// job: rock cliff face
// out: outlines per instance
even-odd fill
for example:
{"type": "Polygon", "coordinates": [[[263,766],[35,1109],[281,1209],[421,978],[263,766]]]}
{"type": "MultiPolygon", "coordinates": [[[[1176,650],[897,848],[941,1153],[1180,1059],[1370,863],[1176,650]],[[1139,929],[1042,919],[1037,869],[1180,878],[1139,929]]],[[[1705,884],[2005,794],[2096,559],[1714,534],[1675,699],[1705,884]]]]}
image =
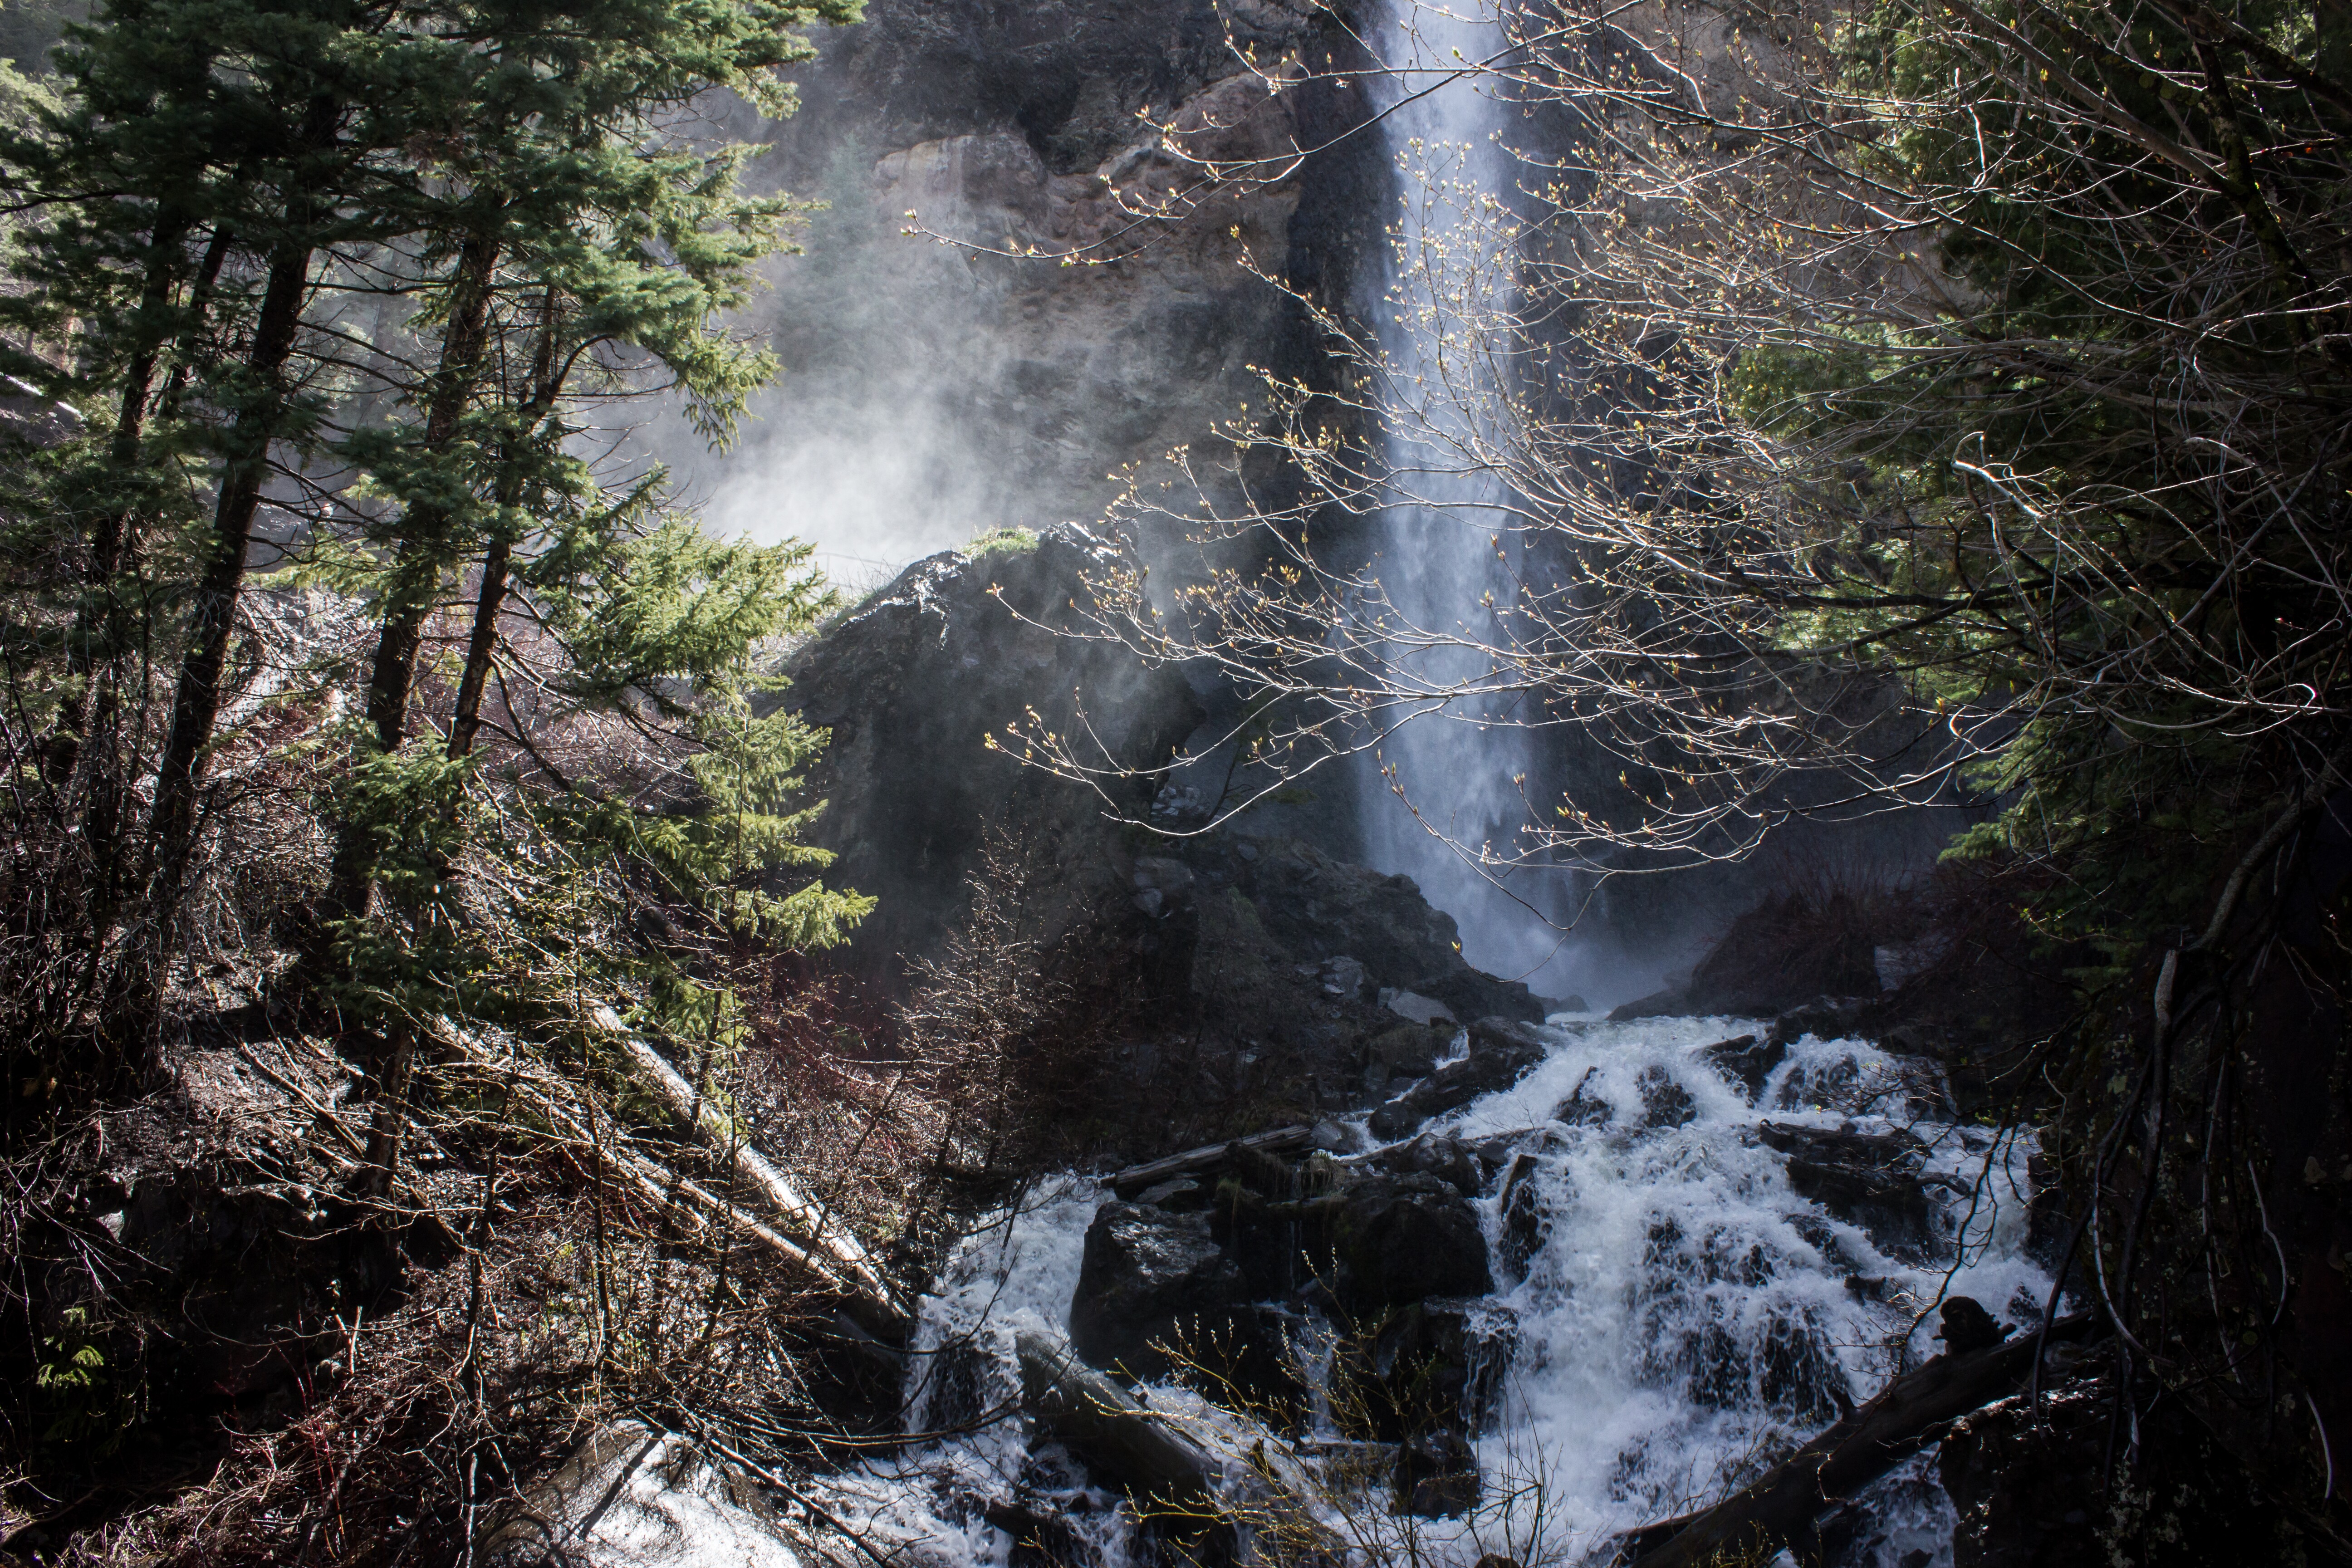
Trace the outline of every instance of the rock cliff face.
{"type": "Polygon", "coordinates": [[[1059,911],[1044,911],[1049,931],[1098,901],[1124,875],[1108,811],[1139,811],[1149,799],[1148,781],[1126,786],[1132,798],[1107,800],[989,748],[990,736],[1034,713],[1047,728],[1066,731],[1076,719],[1079,689],[1090,728],[1112,763],[1135,769],[1160,766],[1199,719],[1184,680],[1169,669],[1149,670],[1109,645],[1070,636],[1088,580],[1124,564],[1115,548],[1067,529],[974,555],[947,552],[914,564],[793,658],[782,703],[833,734],[811,788],[829,804],[812,837],[839,856],[828,880],[879,898],[879,906],[856,938],[857,967],[873,979],[893,978],[901,956],[934,956],[966,900],[965,879],[980,868],[984,834],[1002,826],[1054,865],[1059,911]]]}
{"type": "Polygon", "coordinates": [[[1133,565],[1118,549],[1076,530],[1051,530],[1029,545],[941,554],[916,564],[789,659],[781,700],[833,737],[810,784],[829,805],[810,837],[839,856],[827,879],[880,900],[846,954],[847,968],[887,991],[905,987],[910,962],[942,959],[988,868],[992,836],[1020,860],[1020,919],[1042,954],[1070,935],[1134,1010],[1098,1070],[1118,1080],[1119,1103],[1150,1087],[1181,1099],[1126,1113],[1102,1103],[1114,1144],[1140,1158],[1170,1137],[1208,1138],[1233,1120],[1307,1120],[1328,1109],[1376,1106],[1448,1055],[1460,1024],[1539,1018],[1543,1008],[1523,984],[1480,973],[1462,958],[1454,921],[1428,904],[1409,879],[1381,875],[1288,837],[1232,830],[1173,839],[1129,824],[1146,816],[1158,769],[1198,721],[1198,707],[1181,677],[1083,632],[1090,582],[1133,565]],[[987,742],[1009,723],[1089,736],[1107,763],[1135,773],[1097,791],[1025,764],[987,742]]]}
{"type": "Polygon", "coordinates": [[[1365,137],[1300,161],[1361,116],[1362,89],[1316,82],[1274,90],[1287,58],[1345,63],[1353,39],[1329,10],[1297,0],[1004,4],[985,0],[876,0],[862,25],[819,35],[820,58],[797,74],[803,109],[789,121],[730,126],[772,145],[757,178],[824,204],[803,235],[806,254],[776,263],[773,291],[748,311],[747,325],[770,333],[785,370],[734,456],[708,462],[681,430],[656,433],[666,458],[707,487],[720,528],[816,538],[852,578],[859,557],[900,561],[997,527],[1095,519],[1119,487],[1111,475],[1199,438],[1253,398],[1255,365],[1314,375],[1301,311],[1264,274],[1341,299],[1360,251],[1377,241],[1386,172],[1365,137]],[[1203,182],[1201,159],[1238,178],[1203,182]],[[1166,203],[1181,216],[1170,222],[1141,217],[1166,203]]]}

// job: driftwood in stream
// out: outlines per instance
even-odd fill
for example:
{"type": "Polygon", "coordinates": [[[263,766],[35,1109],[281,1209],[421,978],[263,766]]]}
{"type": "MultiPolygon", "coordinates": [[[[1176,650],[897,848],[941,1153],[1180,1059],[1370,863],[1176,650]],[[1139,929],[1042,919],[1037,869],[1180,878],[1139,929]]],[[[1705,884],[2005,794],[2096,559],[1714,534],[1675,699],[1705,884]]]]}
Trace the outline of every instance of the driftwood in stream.
{"type": "Polygon", "coordinates": [[[1241,1150],[1279,1154],[1312,1143],[1315,1130],[1304,1124],[1281,1128],[1220,1143],[1207,1145],[1121,1170],[1109,1179],[1116,1196],[1129,1202],[1150,1187],[1175,1178],[1213,1170],[1227,1163],[1241,1150]]]}
{"type": "MultiPolygon", "coordinates": [[[[1711,1509],[1630,1532],[1620,1539],[1620,1559],[1636,1568],[1703,1568],[1721,1558],[1760,1560],[1802,1538],[1819,1514],[1844,1500],[1941,1435],[1949,1423],[2017,1390],[2031,1372],[2042,1336],[2035,1331],[1975,1351],[1939,1356],[1890,1384],[1881,1394],[1836,1423],[1755,1482],[1711,1509]]],[[[2096,1322],[2084,1314],[2052,1325],[2052,1342],[2088,1337],[2096,1322]]]]}
{"type": "Polygon", "coordinates": [[[1181,1506],[1205,1507],[1214,1493],[1223,1468],[1216,1457],[1164,1416],[1145,1407],[1103,1373],[1085,1365],[1064,1345],[1041,1334],[1021,1333],[1015,1338],[1025,1405],[1032,1416],[1074,1452],[1139,1497],[1181,1506]]]}
{"type": "MultiPolygon", "coordinates": [[[[1192,1539],[1184,1551],[1194,1562],[1226,1557],[1237,1539],[1254,1539],[1267,1560],[1336,1563],[1349,1559],[1347,1545],[1319,1519],[1313,1500],[1321,1489],[1308,1469],[1285,1452],[1286,1445],[1262,1436],[1232,1464],[1190,1433],[1171,1414],[1150,1409],[1108,1377],[1081,1362],[1059,1340],[1034,1332],[1015,1335],[1025,1408],[1038,1424],[1096,1470],[1124,1488],[1148,1520],[1192,1539]]],[[[1339,1468],[1326,1460],[1325,1476],[1339,1468]]]]}

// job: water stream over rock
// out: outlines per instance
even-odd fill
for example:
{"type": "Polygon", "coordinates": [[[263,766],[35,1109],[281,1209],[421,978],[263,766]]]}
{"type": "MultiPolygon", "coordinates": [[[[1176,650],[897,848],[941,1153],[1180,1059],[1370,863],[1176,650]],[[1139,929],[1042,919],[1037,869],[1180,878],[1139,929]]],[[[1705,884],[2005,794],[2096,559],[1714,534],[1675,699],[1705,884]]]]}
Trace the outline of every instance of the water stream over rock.
{"type": "MultiPolygon", "coordinates": [[[[1495,1289],[1474,1297],[1396,1298],[1444,1282],[1395,1283],[1427,1265],[1425,1240],[1406,1258],[1339,1250],[1339,1270],[1246,1306],[1287,1326],[1279,1340],[1311,1393],[1286,1431],[1223,1412],[1175,1377],[1138,1390],[1223,1462],[1221,1487],[1244,1503],[1268,1470],[1296,1479],[1325,1528],[1374,1562],[1475,1564],[1492,1552],[1521,1563],[1607,1562],[1615,1534],[1680,1512],[1748,1479],[1895,1375],[1934,1354],[1938,1295],[1971,1296],[2011,1329],[2035,1321],[2049,1279],[2028,1257],[2025,1152],[1953,1123],[1933,1068],[1856,1041],[1801,1037],[1780,1049],[1759,1026],[1715,1017],[1601,1024],[1561,1016],[1534,1032],[1543,1049],[1530,1071],[1394,1141],[1339,1159],[1310,1153],[1297,1190],[1378,1191],[1438,1215],[1464,1190],[1495,1289]],[[1374,1384],[1417,1349],[1444,1393],[1478,1475],[1475,1485],[1423,1465],[1421,1488],[1332,1403],[1334,1356],[1356,1355],[1374,1384]]],[[[1119,1205],[1093,1178],[1050,1180],[964,1240],[924,1307],[903,1454],[830,1479],[824,1505],[900,1562],[962,1565],[1088,1562],[1116,1568],[1163,1560],[1118,1489],[1024,1418],[1017,1338],[1068,1335],[1093,1229],[1104,1215],[1180,1238],[1212,1237],[1182,1181],[1119,1205]]],[[[1950,1561],[1951,1509],[1926,1465],[1915,1460],[1828,1519],[1825,1561],[1857,1568],[1927,1568],[1950,1561]]],[[[1213,1226],[1245,1280],[1255,1268],[1242,1221],[1213,1226]]],[[[1243,1201],[1230,1176],[1214,1201],[1243,1201]]]]}

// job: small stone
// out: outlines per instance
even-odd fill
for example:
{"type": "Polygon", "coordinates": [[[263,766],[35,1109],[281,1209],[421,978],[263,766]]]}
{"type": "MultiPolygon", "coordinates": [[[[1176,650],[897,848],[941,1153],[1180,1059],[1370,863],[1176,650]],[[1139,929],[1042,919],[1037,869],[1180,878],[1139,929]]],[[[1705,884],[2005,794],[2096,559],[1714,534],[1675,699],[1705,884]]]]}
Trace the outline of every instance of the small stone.
{"type": "Polygon", "coordinates": [[[1370,987],[1370,976],[1365,965],[1357,959],[1342,955],[1326,960],[1320,966],[1319,978],[1324,994],[1351,1001],[1360,1001],[1370,987]]]}
{"type": "Polygon", "coordinates": [[[1311,1147],[1334,1154],[1345,1154],[1354,1152],[1361,1142],[1360,1134],[1353,1128],[1340,1121],[1327,1119],[1315,1122],[1310,1141],[1311,1147]]]}

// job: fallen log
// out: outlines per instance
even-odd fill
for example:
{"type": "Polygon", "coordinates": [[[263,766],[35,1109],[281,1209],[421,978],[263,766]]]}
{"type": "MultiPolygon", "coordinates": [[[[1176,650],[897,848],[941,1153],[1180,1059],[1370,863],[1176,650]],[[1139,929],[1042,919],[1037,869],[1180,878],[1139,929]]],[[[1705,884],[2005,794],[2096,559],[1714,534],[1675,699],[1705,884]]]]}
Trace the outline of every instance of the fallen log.
{"type": "MultiPolygon", "coordinates": [[[[705,1103],[694,1125],[708,1148],[733,1157],[733,1167],[752,1198],[803,1236],[789,1238],[758,1216],[639,1152],[625,1136],[616,1136],[603,1150],[615,1171],[658,1209],[678,1205],[699,1222],[706,1215],[737,1229],[806,1275],[858,1330],[887,1344],[903,1344],[913,1322],[909,1310],[884,1286],[857,1241],[840,1231],[760,1153],[740,1140],[724,1119],[705,1103]]],[[[437,1036],[476,1070],[505,1079],[509,1092],[520,1094],[553,1129],[582,1148],[599,1142],[567,1104],[515,1072],[516,1063],[498,1061],[471,1033],[446,1018],[436,1020],[437,1036]]],[[[639,1078],[684,1120],[697,1104],[689,1084],[656,1052],[622,1029],[617,1016],[603,1008],[599,1021],[618,1033],[639,1078]]]]}
{"type": "Polygon", "coordinates": [[[1314,1128],[1303,1125],[1280,1128],[1238,1139],[1193,1149],[1117,1172],[1108,1180],[1115,1195],[1129,1202],[1153,1185],[1179,1177],[1214,1170],[1230,1161],[1241,1150],[1276,1153],[1308,1145],[1313,1142],[1314,1128]]]}
{"type": "MultiPolygon", "coordinates": [[[[1761,1560],[1801,1540],[1816,1518],[1928,1444],[1955,1420],[2014,1392],[2029,1374],[2044,1338],[2037,1331],[1979,1350],[1933,1358],[1836,1423],[1755,1482],[1717,1505],[1685,1517],[1643,1527],[1619,1537],[1620,1560],[1635,1568],[1704,1568],[1718,1560],[1761,1560]]],[[[2053,1323],[2047,1337],[2052,1343],[2087,1338],[2099,1324],[2084,1313],[2053,1323]]]]}
{"type": "Polygon", "coordinates": [[[846,1232],[756,1149],[676,1068],[646,1041],[627,1030],[611,1008],[599,1008],[598,1022],[616,1036],[638,1079],[695,1131],[709,1150],[730,1161],[738,1176],[752,1189],[754,1195],[814,1251],[829,1258],[857,1288],[903,1313],[902,1308],[856,1238],[846,1232]]]}
{"type": "Polygon", "coordinates": [[[1224,1469],[1217,1457],[1159,1413],[1148,1409],[1104,1374],[1084,1364],[1065,1346],[1041,1334],[1022,1332],[1015,1341],[1026,1407],[1044,1427],[1080,1457],[1140,1497],[1190,1510],[1207,1507],[1224,1469]]]}
{"type": "Polygon", "coordinates": [[[1103,1373],[1081,1363],[1066,1345],[1042,1333],[1015,1335],[1025,1407],[1041,1426],[1083,1460],[1125,1489],[1147,1519],[1192,1539],[1188,1549],[1194,1561],[1230,1557],[1236,1542],[1255,1538],[1269,1560],[1332,1563],[1348,1561],[1347,1545],[1316,1514],[1317,1482],[1274,1441],[1261,1436],[1244,1454],[1236,1448],[1233,1464],[1181,1427],[1171,1415],[1148,1408],[1103,1373]]]}

